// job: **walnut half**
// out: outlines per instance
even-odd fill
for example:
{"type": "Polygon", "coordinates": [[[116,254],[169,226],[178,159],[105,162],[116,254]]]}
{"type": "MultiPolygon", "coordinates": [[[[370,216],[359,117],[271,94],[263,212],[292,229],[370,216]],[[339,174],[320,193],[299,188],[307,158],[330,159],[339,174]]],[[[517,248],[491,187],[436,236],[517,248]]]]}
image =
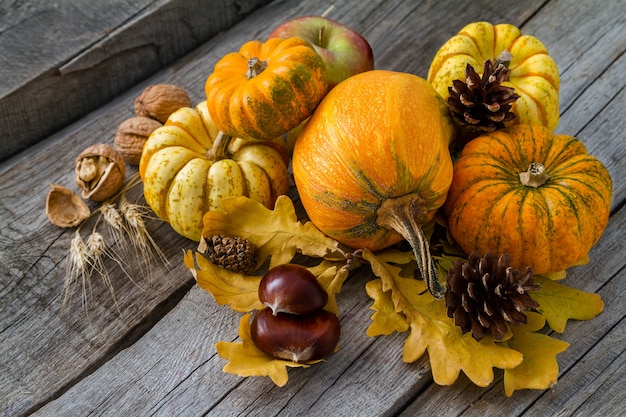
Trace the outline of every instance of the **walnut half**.
{"type": "Polygon", "coordinates": [[[124,182],[126,169],[122,154],[116,151],[107,144],[96,144],[87,148],[80,154],[76,160],[75,171],[75,181],[82,191],[82,197],[96,201],[103,201],[115,195],[121,188],[124,182]]]}

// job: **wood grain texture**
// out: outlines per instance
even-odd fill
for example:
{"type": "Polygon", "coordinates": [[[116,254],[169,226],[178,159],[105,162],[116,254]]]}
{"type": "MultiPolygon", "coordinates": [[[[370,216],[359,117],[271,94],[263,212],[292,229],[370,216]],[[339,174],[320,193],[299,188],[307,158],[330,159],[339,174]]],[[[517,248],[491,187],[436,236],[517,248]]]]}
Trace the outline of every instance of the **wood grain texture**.
{"type": "Polygon", "coordinates": [[[96,2],[85,0],[52,2],[3,2],[0,15],[0,105],[0,129],[3,139],[0,143],[0,162],[42,140],[61,128],[92,111],[181,57],[220,31],[229,27],[269,0],[211,0],[210,5],[200,0],[132,0],[96,2]]]}
{"type": "MultiPolygon", "coordinates": [[[[74,232],[50,225],[43,211],[48,185],[52,181],[73,188],[74,157],[88,144],[113,141],[116,126],[132,114],[132,100],[148,85],[164,81],[187,88],[194,104],[204,99],[203,84],[217,59],[251,39],[262,39],[280,22],[299,15],[323,13],[329,7],[328,1],[273,1],[207,41],[156,75],[122,90],[116,98],[13,159],[0,163],[0,262],[0,374],[0,414],[52,416],[61,415],[296,415],[408,415],[619,415],[624,409],[620,394],[624,380],[624,261],[625,199],[624,90],[624,10],[623,2],[559,0],[525,2],[505,1],[496,7],[491,2],[425,2],[344,0],[335,2],[330,16],[360,31],[372,44],[377,67],[426,75],[431,58],[441,44],[466,24],[478,20],[513,23],[544,41],[563,73],[560,132],[577,135],[608,168],[614,179],[613,213],[607,231],[590,253],[591,263],[568,271],[567,285],[600,294],[606,306],[601,316],[589,321],[569,323],[564,335],[553,335],[572,344],[559,358],[560,380],[552,390],[522,390],[507,399],[503,393],[501,371],[489,388],[477,388],[463,375],[449,388],[433,384],[427,356],[409,365],[400,360],[405,334],[370,339],[365,334],[372,313],[364,285],[373,277],[367,265],[354,272],[338,297],[342,330],[339,350],[324,362],[307,369],[290,369],[288,385],[279,389],[267,378],[242,378],[222,372],[225,361],[215,354],[215,342],[236,340],[239,315],[219,305],[194,283],[191,275],[182,264],[182,250],[195,249],[196,244],[176,235],[168,225],[152,220],[148,228],[167,253],[170,268],[155,264],[151,280],[142,276],[137,260],[131,268],[140,288],[109,261],[117,305],[104,284],[94,278],[90,303],[85,314],[77,291],[64,312],[60,309],[68,246],[74,232]]],[[[140,187],[130,193],[133,200],[142,201],[140,187]]]]}

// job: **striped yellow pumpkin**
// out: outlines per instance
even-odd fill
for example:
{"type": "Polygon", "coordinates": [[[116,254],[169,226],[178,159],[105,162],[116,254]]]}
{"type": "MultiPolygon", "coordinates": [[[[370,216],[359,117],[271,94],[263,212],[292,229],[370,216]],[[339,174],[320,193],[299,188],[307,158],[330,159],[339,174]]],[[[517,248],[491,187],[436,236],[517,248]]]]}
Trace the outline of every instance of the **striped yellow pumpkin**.
{"type": "Polygon", "coordinates": [[[554,131],[559,121],[559,92],[560,80],[557,65],[542,42],[532,35],[523,35],[520,29],[510,24],[499,24],[495,25],[485,22],[473,22],[461,29],[458,34],[449,39],[438,51],[432,61],[427,79],[445,100],[449,95],[448,89],[456,79],[465,80],[466,65],[470,64],[478,74],[482,75],[485,60],[495,61],[504,50],[513,54],[509,66],[510,71],[508,79],[503,85],[514,88],[520,98],[514,103],[511,111],[517,116],[512,123],[540,124],[554,131]]]}
{"type": "Polygon", "coordinates": [[[184,107],[172,114],[164,125],[153,132],[144,146],[139,167],[140,175],[144,184],[144,195],[147,202],[159,218],[169,222],[175,231],[191,240],[200,241],[203,215],[208,210],[220,208],[222,199],[233,196],[247,196],[260,202],[267,207],[272,207],[278,195],[286,193],[289,188],[286,151],[274,142],[253,142],[228,138],[222,142],[224,137],[215,126],[208,112],[206,102],[202,102],[195,109],[184,107]]]}

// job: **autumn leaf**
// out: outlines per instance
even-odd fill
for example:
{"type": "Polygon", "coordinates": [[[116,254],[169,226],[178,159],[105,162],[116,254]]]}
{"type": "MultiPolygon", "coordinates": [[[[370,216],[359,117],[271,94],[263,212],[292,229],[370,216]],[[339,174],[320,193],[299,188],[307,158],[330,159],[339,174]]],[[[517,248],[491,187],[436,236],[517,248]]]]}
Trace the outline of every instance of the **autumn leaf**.
{"type": "MultiPolygon", "coordinates": [[[[379,278],[366,283],[366,292],[374,301],[371,309],[375,311],[372,317],[372,322],[367,330],[367,335],[371,337],[382,335],[388,335],[394,332],[404,332],[408,330],[409,326],[406,317],[401,312],[397,312],[394,305],[389,292],[384,292],[382,288],[382,282],[379,278]]],[[[412,252],[403,252],[396,250],[379,251],[376,256],[380,261],[394,264],[403,265],[399,273],[406,276],[407,272],[415,268],[414,256],[412,252]]]]}
{"type": "Polygon", "coordinates": [[[271,256],[270,267],[290,262],[294,256],[298,252],[308,256],[332,259],[343,259],[342,255],[338,248],[338,242],[326,236],[310,222],[302,223],[298,220],[293,203],[288,196],[282,195],[277,199],[273,210],[268,209],[260,203],[247,197],[233,197],[222,200],[222,210],[212,210],[206,213],[203,218],[203,236],[219,235],[236,236],[249,240],[258,250],[258,265],[262,264],[267,258],[271,256]]]}
{"type": "MultiPolygon", "coordinates": [[[[423,281],[400,276],[401,268],[383,261],[367,250],[363,250],[363,258],[369,262],[375,275],[380,278],[382,292],[388,293],[397,313],[402,313],[406,318],[410,331],[404,345],[403,358],[404,362],[414,362],[428,350],[434,381],[441,385],[449,385],[455,382],[461,370],[478,386],[487,386],[494,380],[493,367],[504,369],[513,368],[521,363],[523,357],[520,352],[498,344],[490,335],[477,342],[469,333],[463,335],[460,330],[446,314],[445,301],[436,300],[427,292],[423,281]]],[[[385,326],[379,323],[380,331],[385,331],[385,326]]],[[[379,306],[383,304],[379,301],[379,306]]]]}
{"type": "Polygon", "coordinates": [[[323,261],[316,266],[308,268],[317,278],[319,282],[328,294],[329,299],[326,306],[323,308],[337,315],[339,315],[337,303],[336,299],[336,295],[340,293],[343,284],[349,275],[349,268],[345,263],[325,261],[323,261]]]}
{"type": "Polygon", "coordinates": [[[372,317],[372,322],[367,330],[367,336],[372,337],[383,335],[389,335],[396,331],[400,333],[408,331],[409,327],[406,317],[401,313],[395,311],[395,307],[389,293],[382,290],[382,282],[379,278],[366,283],[366,292],[374,301],[371,309],[375,311],[372,317]]]}
{"type": "Polygon", "coordinates": [[[229,362],[223,367],[223,371],[243,377],[256,376],[270,377],[273,382],[278,386],[283,387],[288,381],[287,367],[308,367],[312,364],[317,362],[300,363],[276,358],[265,353],[258,349],[252,340],[250,333],[250,314],[246,314],[241,317],[239,327],[239,335],[242,342],[227,342],[221,341],[216,343],[216,347],[218,355],[229,362]]]}
{"type": "Polygon", "coordinates": [[[196,269],[191,249],[184,254],[184,264],[192,273],[198,285],[213,296],[218,304],[223,305],[229,305],[230,308],[238,312],[249,312],[254,310],[258,310],[264,307],[258,297],[258,287],[262,276],[248,276],[227,270],[214,264],[198,253],[195,258],[198,265],[196,269]]]}
{"type": "Polygon", "coordinates": [[[506,342],[509,347],[522,353],[524,358],[521,364],[514,368],[504,370],[504,383],[505,395],[510,397],[515,390],[526,389],[548,389],[557,382],[559,368],[556,355],[564,351],[569,345],[568,343],[555,339],[547,335],[535,332],[545,327],[545,318],[538,313],[527,312],[527,324],[512,327],[513,337],[506,342]]]}
{"type": "Polygon", "coordinates": [[[552,329],[557,332],[562,333],[565,331],[566,325],[568,319],[587,320],[594,318],[603,311],[604,305],[599,295],[572,288],[562,284],[555,282],[540,275],[535,275],[533,278],[536,283],[540,284],[540,288],[529,293],[532,299],[539,303],[538,312],[543,315],[552,329]]]}

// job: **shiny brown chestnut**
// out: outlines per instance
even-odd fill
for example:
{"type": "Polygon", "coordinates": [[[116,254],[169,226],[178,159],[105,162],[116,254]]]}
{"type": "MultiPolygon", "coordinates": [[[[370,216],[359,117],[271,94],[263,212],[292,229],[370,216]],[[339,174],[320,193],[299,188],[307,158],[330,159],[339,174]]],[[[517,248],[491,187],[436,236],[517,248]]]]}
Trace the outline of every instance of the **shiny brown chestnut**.
{"type": "Polygon", "coordinates": [[[306,268],[300,265],[294,264],[282,264],[271,269],[264,275],[259,284],[258,295],[261,302],[268,307],[276,314],[280,312],[292,314],[306,314],[314,312],[323,308],[328,301],[328,294],[319,283],[314,275],[306,268]]]}
{"type": "Polygon", "coordinates": [[[339,340],[340,334],[340,324],[336,315],[326,310],[320,310],[314,313],[303,315],[296,315],[281,313],[274,315],[268,307],[257,312],[251,324],[251,336],[254,343],[260,350],[272,356],[297,362],[304,362],[322,359],[334,351],[339,340]]]}

